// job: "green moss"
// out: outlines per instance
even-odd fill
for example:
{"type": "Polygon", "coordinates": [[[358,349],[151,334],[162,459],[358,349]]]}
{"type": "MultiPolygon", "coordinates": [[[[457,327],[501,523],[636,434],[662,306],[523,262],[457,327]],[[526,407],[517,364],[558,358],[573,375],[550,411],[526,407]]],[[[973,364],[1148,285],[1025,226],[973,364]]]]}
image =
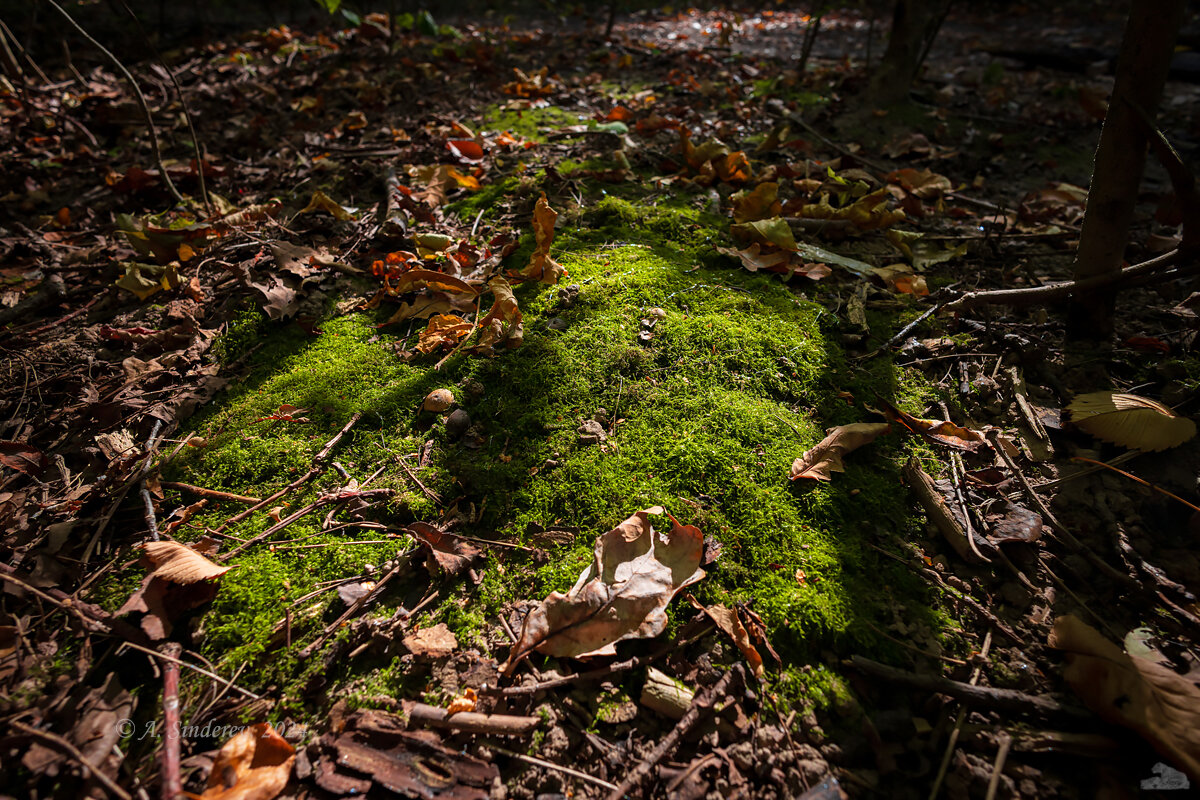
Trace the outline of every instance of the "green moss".
{"type": "MultiPolygon", "coordinates": [[[[713,244],[726,242],[727,221],[694,209],[686,194],[651,204],[589,186],[581,209],[562,213],[553,251],[580,290],[571,306],[560,303],[558,288],[527,284],[517,290],[527,329],[523,346],[490,359],[460,353],[435,371],[431,360],[404,362],[395,357],[396,334],[377,330],[366,315],[328,319],[317,336],[268,325],[254,312],[236,316],[218,351],[226,362],[261,344],[245,363],[249,373],[193,422],[208,446],[189,449],[168,467],[166,478],[265,497],[307,472],[314,454],[357,412],[362,417],[332,456],[359,481],[384,467],[371,486],[396,489],[395,499],[365,516],[398,525],[443,515],[395,464],[395,458],[432,446],[418,476],[432,491],[478,518],[460,528],[464,533],[545,547],[525,537],[530,524],[577,526],[581,534],[539,562],[524,551],[491,551],[480,582],[449,581],[418,624],[447,623],[465,646],[482,646],[506,604],[569,588],[591,560],[594,537],[641,508],[662,504],[683,523],[695,524],[723,545],[723,555],[693,591],[703,602],[748,602],[760,613],[788,666],[773,683],[785,702],[822,703],[839,691],[834,674],[817,659],[822,650],[895,653],[867,623],[883,628],[898,609],[934,631],[942,625],[917,578],[867,546],[876,540],[917,535],[898,469],[916,444],[885,438],[849,457],[846,472],[828,484],[790,483],[790,462],[822,438],[826,427],[866,419],[866,412],[839,399],[847,391],[869,404],[875,392],[916,412],[931,398],[928,386],[880,358],[856,367],[841,354],[831,316],[772,277],[745,273],[714,253],[713,244]],[[425,393],[451,387],[476,427],[471,443],[448,440],[443,424],[415,413],[425,393]],[[576,427],[604,408],[612,424],[604,444],[580,444],[576,427]],[[307,422],[266,419],[285,404],[302,407],[307,422]],[[651,308],[665,314],[652,327],[651,308]]],[[[255,547],[236,559],[204,621],[203,651],[224,670],[249,662],[241,683],[259,687],[273,683],[295,698],[321,659],[300,663],[292,649],[267,649],[283,609],[328,582],[378,566],[410,546],[407,536],[376,545],[377,532],[321,531],[322,510],[295,523],[279,536],[291,544],[255,547]]],[[[376,694],[415,696],[424,688],[398,660],[339,662],[324,678],[361,702],[376,694]]],[[[293,641],[306,642],[337,615],[331,591],[293,608],[293,641]]],[[[306,489],[286,498],[288,513],[345,482],[328,471],[306,489]]],[[[513,177],[456,204],[460,214],[492,202],[521,183],[513,177]]],[[[424,575],[388,594],[377,613],[387,614],[406,597],[428,591],[424,575]]],[[[184,540],[216,527],[237,509],[218,508],[182,530],[184,540]]],[[[242,540],[263,531],[272,521],[261,512],[227,531],[242,540]]],[[[528,243],[508,263],[520,266],[532,246],[528,243]]],[[[123,582],[105,595],[115,601],[130,587],[123,582]]]]}

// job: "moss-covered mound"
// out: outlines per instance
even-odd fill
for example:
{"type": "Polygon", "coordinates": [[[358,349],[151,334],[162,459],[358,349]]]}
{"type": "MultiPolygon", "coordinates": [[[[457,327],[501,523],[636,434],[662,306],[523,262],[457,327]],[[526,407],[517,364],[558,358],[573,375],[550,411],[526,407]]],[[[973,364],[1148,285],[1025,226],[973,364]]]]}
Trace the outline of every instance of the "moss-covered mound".
{"type": "MultiPolygon", "coordinates": [[[[417,621],[421,626],[445,621],[461,642],[491,651],[496,620],[506,605],[568,588],[591,559],[594,537],[638,509],[659,505],[721,542],[721,556],[694,592],[703,602],[748,602],[761,616],[784,663],[784,684],[812,687],[826,671],[820,653],[894,646],[879,634],[903,614],[909,625],[933,625],[921,585],[867,543],[913,532],[898,471],[903,441],[881,441],[849,458],[846,473],[830,483],[788,482],[789,464],[834,425],[863,419],[866,412],[845,393],[869,400],[874,391],[916,407],[921,389],[903,385],[883,366],[868,375],[847,364],[821,307],[773,278],[743,273],[713,252],[723,223],[682,203],[657,206],[598,196],[560,219],[554,254],[570,273],[560,286],[525,285],[516,292],[526,319],[524,344],[490,359],[461,353],[436,370],[434,360],[403,360],[403,331],[376,326],[385,315],[355,314],[325,320],[318,334],[270,327],[249,310],[224,338],[228,359],[260,344],[247,360],[250,373],[193,423],[207,444],[174,461],[165,478],[246,494],[268,495],[307,472],[313,455],[357,411],[362,417],[331,458],[359,482],[381,470],[369,487],[396,489],[394,498],[364,515],[396,528],[415,520],[459,519],[459,533],[544,548],[548,552],[492,548],[480,581],[451,582],[417,621]],[[447,430],[448,415],[419,412],[422,400],[434,388],[450,388],[469,418],[469,429],[447,430]],[[579,528],[573,542],[550,546],[529,536],[540,527],[579,528]],[[284,404],[303,408],[306,422],[269,419],[284,404]],[[435,503],[399,466],[398,458],[442,504],[435,503]],[[599,423],[601,438],[579,429],[588,420],[599,423]]],[[[299,661],[297,651],[342,610],[334,592],[308,596],[339,578],[378,575],[378,567],[414,545],[409,536],[352,527],[323,528],[323,508],[237,558],[204,622],[203,650],[215,663],[236,671],[249,686],[297,687],[314,664],[299,661]],[[272,636],[288,608],[293,647],[280,649],[272,636]]],[[[407,692],[403,663],[363,659],[337,668],[326,679],[370,694],[407,692]]],[[[284,515],[347,481],[330,469],[310,487],[285,498],[284,515]]],[[[427,577],[398,588],[370,613],[388,615],[430,591],[427,577]]],[[[226,530],[235,545],[273,524],[264,511],[226,530]]],[[[237,510],[222,507],[179,530],[180,539],[196,538],[237,510]]],[[[114,603],[131,587],[110,586],[114,603]]]]}

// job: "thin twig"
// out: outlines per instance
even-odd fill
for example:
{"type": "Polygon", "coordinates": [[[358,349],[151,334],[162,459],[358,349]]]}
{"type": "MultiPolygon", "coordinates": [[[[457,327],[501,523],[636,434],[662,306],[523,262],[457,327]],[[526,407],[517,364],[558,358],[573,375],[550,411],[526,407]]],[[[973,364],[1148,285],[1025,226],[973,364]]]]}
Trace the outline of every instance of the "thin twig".
{"type": "Polygon", "coordinates": [[[122,645],[145,653],[152,656],[173,662],[211,679],[226,687],[252,700],[263,700],[262,696],[246,690],[227,679],[222,677],[216,673],[169,655],[140,645],[125,639],[122,645]]]}
{"type": "Polygon", "coordinates": [[[672,730],[654,749],[650,754],[633,768],[619,786],[612,790],[608,796],[608,800],[623,800],[627,794],[638,789],[649,776],[651,772],[678,744],[681,738],[691,731],[700,719],[702,712],[711,709],[713,703],[721,698],[729,688],[735,677],[744,680],[744,667],[737,662],[716,684],[706,688],[696,696],[688,710],[672,730]]]}
{"type": "Polygon", "coordinates": [[[86,772],[97,779],[111,794],[122,800],[132,800],[132,796],[123,789],[111,778],[87,759],[81,751],[65,738],[51,732],[38,729],[19,721],[10,722],[15,729],[35,738],[39,739],[63,751],[82,766],[86,772]]]}
{"type": "MultiPolygon", "coordinates": [[[[163,703],[165,738],[162,768],[163,792],[163,800],[176,800],[182,793],[181,764],[179,677],[179,664],[167,659],[163,666],[163,703]]],[[[177,643],[168,643],[162,647],[163,654],[178,657],[182,651],[182,647],[177,643]]]]}
{"type": "MultiPolygon", "coordinates": [[[[959,707],[954,726],[950,734],[940,767],[930,792],[929,800],[936,800],[942,783],[945,777],[964,724],[968,708],[965,702],[959,707]]],[[[987,658],[992,643],[992,633],[989,629],[986,633],[984,642],[980,652],[981,660],[987,658]]],[[[971,674],[969,681],[969,685],[977,685],[982,669],[982,663],[977,663],[971,674]]]]}
{"type": "Polygon", "coordinates": [[[1115,285],[1125,284],[1140,278],[1160,279],[1186,273],[1185,269],[1193,268],[1194,254],[1177,248],[1159,256],[1115,272],[1084,279],[1041,286],[968,293],[944,306],[948,310],[957,312],[992,304],[1001,304],[1020,307],[1040,303],[1049,303],[1067,299],[1073,295],[1115,285]],[[1181,268],[1171,272],[1159,271],[1176,264],[1181,268]]]}
{"type": "Polygon", "coordinates": [[[103,53],[125,77],[132,87],[136,99],[147,122],[154,156],[163,181],[173,198],[182,205],[188,205],[173,183],[164,164],[152,115],[142,90],[132,74],[117,57],[95,39],[75,21],[73,17],[54,0],[45,0],[62,15],[71,26],[91,44],[103,53]]]}
{"type": "Polygon", "coordinates": [[[617,790],[617,785],[591,775],[538,758],[514,752],[489,742],[486,746],[490,749],[522,762],[554,771],[591,783],[611,791],[617,790]]]}
{"type": "Polygon", "coordinates": [[[337,434],[325,444],[322,448],[314,457],[312,462],[313,466],[306,474],[282,489],[229,519],[218,528],[216,532],[222,532],[231,525],[237,524],[257,511],[276,501],[313,478],[323,470],[325,460],[333,448],[358,421],[362,417],[361,412],[356,412],[337,434]]]}
{"type": "Polygon", "coordinates": [[[192,117],[181,86],[174,73],[164,62],[161,55],[150,38],[146,34],[138,18],[126,0],[120,0],[121,4],[133,20],[144,43],[150,47],[155,59],[167,74],[176,91],[186,122],[192,142],[196,160],[198,181],[202,200],[207,214],[211,217],[213,213],[213,206],[207,190],[206,181],[204,174],[204,161],[201,146],[194,125],[192,117]]]}
{"type": "Polygon", "coordinates": [[[396,456],[396,460],[401,468],[409,478],[422,492],[428,498],[438,505],[442,503],[441,498],[435,493],[424,485],[415,474],[404,462],[402,457],[396,456]]]}
{"type": "Polygon", "coordinates": [[[159,485],[165,489],[183,492],[195,495],[202,498],[224,501],[237,502],[247,504],[257,504],[263,502],[260,498],[245,496],[222,491],[209,489],[180,482],[162,481],[159,485]]]}

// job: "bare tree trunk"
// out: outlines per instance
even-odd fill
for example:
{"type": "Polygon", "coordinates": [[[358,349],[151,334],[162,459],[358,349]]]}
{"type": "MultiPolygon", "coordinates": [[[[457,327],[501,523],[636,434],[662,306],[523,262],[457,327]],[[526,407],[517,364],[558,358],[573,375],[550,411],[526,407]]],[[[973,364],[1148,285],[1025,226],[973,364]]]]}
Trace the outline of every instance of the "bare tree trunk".
{"type": "MultiPolygon", "coordinates": [[[[1076,281],[1109,274],[1121,269],[1146,154],[1148,141],[1138,108],[1153,120],[1162,95],[1177,33],[1184,15],[1187,0],[1135,0],[1128,18],[1116,67],[1114,87],[1095,158],[1081,238],[1072,274],[1076,281]]],[[[1116,291],[1110,288],[1091,291],[1074,299],[1068,313],[1068,331],[1073,339],[1106,340],[1112,333],[1116,291]]]]}
{"type": "Polygon", "coordinates": [[[952,0],[896,0],[887,47],[879,65],[873,72],[866,99],[875,106],[885,107],[897,104],[905,100],[923,59],[950,7],[952,0]]]}

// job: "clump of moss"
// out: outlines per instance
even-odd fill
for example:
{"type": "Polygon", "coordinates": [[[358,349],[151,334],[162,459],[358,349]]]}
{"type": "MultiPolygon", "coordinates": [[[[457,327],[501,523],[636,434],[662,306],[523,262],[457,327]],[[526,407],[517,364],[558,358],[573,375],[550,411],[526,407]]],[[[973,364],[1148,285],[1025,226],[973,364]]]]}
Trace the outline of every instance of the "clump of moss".
{"type": "MultiPolygon", "coordinates": [[[[231,358],[257,337],[264,345],[247,361],[251,373],[195,421],[196,430],[211,441],[170,466],[170,478],[264,497],[307,471],[313,455],[355,412],[362,415],[333,458],[359,481],[383,467],[372,486],[396,489],[394,500],[366,515],[396,525],[446,516],[396,467],[395,458],[425,451],[420,481],[453,505],[467,534],[529,544],[530,524],[577,526],[577,541],[557,547],[546,562],[493,554],[480,583],[452,583],[420,623],[446,622],[464,643],[479,642],[506,604],[568,588],[591,559],[594,537],[638,509],[659,505],[721,542],[724,554],[694,591],[703,602],[748,602],[759,612],[790,667],[781,689],[833,685],[824,668],[798,670],[824,649],[846,647],[892,648],[873,632],[900,607],[934,630],[939,624],[917,579],[867,546],[882,535],[914,535],[898,467],[912,446],[883,440],[854,454],[834,483],[804,486],[787,480],[790,462],[821,439],[825,427],[861,419],[865,413],[840,399],[847,392],[868,399],[876,391],[912,408],[926,398],[927,388],[884,363],[867,370],[850,368],[825,322],[830,316],[773,277],[750,274],[728,265],[711,247],[725,236],[725,221],[695,209],[687,196],[653,205],[623,197],[591,195],[575,213],[563,214],[554,250],[579,292],[569,301],[554,287],[527,284],[517,290],[527,329],[522,347],[487,360],[460,353],[438,371],[427,361],[402,362],[394,354],[397,335],[379,331],[365,314],[331,319],[316,337],[286,329],[267,330],[253,317],[240,318],[223,345],[222,357],[231,358]],[[473,423],[472,436],[452,440],[441,422],[416,413],[421,400],[433,388],[452,388],[473,423]],[[576,429],[584,419],[603,419],[606,441],[584,445],[576,429]],[[305,423],[266,419],[284,403],[307,409],[305,423]]],[[[204,651],[221,664],[253,662],[258,680],[296,689],[307,676],[293,655],[267,654],[266,644],[284,609],[328,581],[368,572],[410,545],[406,537],[364,545],[354,528],[324,532],[316,514],[287,528],[285,545],[255,547],[236,561],[204,623],[204,651]]],[[[341,666],[329,679],[363,693],[409,691],[401,664],[364,661],[341,666]]],[[[286,502],[290,511],[342,482],[331,472],[286,502]]],[[[228,531],[246,539],[272,523],[260,513],[228,531]]],[[[223,513],[198,517],[190,535],[221,524],[223,513]]],[[[317,618],[295,632],[303,640],[336,612],[317,618]]],[[[302,604],[332,604],[328,592],[302,604]]],[[[396,586],[402,592],[425,591],[423,586],[396,586]]]]}

